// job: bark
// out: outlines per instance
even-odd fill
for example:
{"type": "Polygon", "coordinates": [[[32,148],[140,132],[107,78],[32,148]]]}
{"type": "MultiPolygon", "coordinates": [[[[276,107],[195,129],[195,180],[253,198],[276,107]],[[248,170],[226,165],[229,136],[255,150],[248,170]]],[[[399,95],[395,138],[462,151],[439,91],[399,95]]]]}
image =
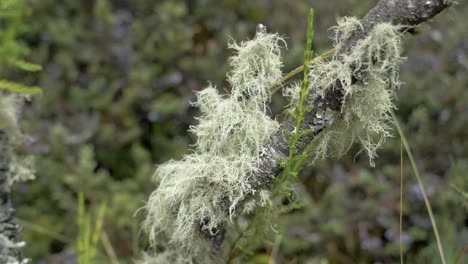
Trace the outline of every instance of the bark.
{"type": "MultiPolygon", "coordinates": [[[[356,30],[353,34],[344,44],[337,55],[332,59],[339,59],[341,54],[349,54],[359,40],[363,39],[371,32],[375,25],[382,23],[389,23],[404,26],[403,30],[411,28],[430,19],[454,3],[453,1],[445,0],[380,0],[373,9],[370,10],[365,17],[361,20],[362,28],[356,30]]],[[[262,158],[261,173],[254,175],[252,184],[257,189],[268,188],[274,178],[281,174],[281,168],[276,160],[283,159],[289,155],[289,145],[285,139],[282,130],[284,129],[289,132],[294,131],[294,123],[289,119],[282,122],[280,128],[272,140],[266,151],[262,158]]],[[[313,132],[301,138],[297,145],[298,152],[302,152],[309,143],[326,128],[332,124],[331,120],[324,120],[317,122],[317,117],[326,112],[327,108],[339,113],[341,110],[343,99],[343,93],[338,81],[333,89],[329,89],[325,96],[314,100],[310,99],[308,103],[312,103],[314,107],[305,117],[305,121],[301,130],[312,128],[313,132]]],[[[207,238],[211,240],[214,244],[214,248],[219,248],[224,239],[226,230],[224,225],[219,227],[219,229],[215,236],[211,236],[207,233],[202,234],[207,238]]],[[[359,81],[359,74],[356,74],[355,82],[359,81]]],[[[309,95],[311,99],[314,96],[309,95]]]]}
{"type": "Polygon", "coordinates": [[[22,257],[21,247],[25,244],[22,240],[20,232],[21,230],[21,226],[15,222],[14,215],[14,209],[12,205],[10,194],[10,188],[9,175],[11,158],[9,154],[9,148],[11,144],[10,139],[8,134],[1,130],[0,131],[0,262],[8,264],[11,263],[16,263],[20,264],[28,262],[22,257]]]}

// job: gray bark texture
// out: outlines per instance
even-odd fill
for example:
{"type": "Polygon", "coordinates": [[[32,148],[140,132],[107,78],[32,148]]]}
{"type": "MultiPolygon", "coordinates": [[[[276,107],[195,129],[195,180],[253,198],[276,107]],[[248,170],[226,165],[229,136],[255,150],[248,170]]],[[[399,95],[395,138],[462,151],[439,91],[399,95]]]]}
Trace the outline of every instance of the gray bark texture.
{"type": "MultiPolygon", "coordinates": [[[[375,25],[382,23],[388,23],[403,26],[403,30],[410,29],[430,19],[448,7],[455,3],[449,0],[380,0],[373,9],[372,8],[361,21],[362,27],[354,32],[346,41],[343,46],[332,60],[339,60],[341,54],[349,54],[358,42],[363,39],[371,32],[375,25]]],[[[304,124],[300,131],[308,129],[312,129],[313,132],[301,138],[296,147],[300,154],[310,142],[326,128],[332,124],[332,120],[317,119],[317,117],[321,117],[320,113],[324,113],[329,109],[339,113],[341,112],[343,97],[343,92],[339,82],[336,82],[335,86],[326,93],[324,97],[318,97],[317,99],[310,93],[308,103],[314,106],[312,110],[306,114],[304,124]]],[[[289,152],[289,145],[284,137],[282,130],[290,132],[295,129],[294,124],[289,118],[281,123],[281,127],[273,138],[265,153],[262,158],[261,172],[250,178],[253,179],[252,185],[257,189],[268,188],[274,178],[281,174],[281,168],[277,161],[288,156],[289,152]]],[[[206,238],[211,240],[214,244],[214,248],[219,248],[224,240],[226,230],[225,225],[220,227],[215,236],[211,236],[208,232],[203,234],[206,238]]],[[[357,72],[353,81],[358,83],[360,75],[357,72]]]]}
{"type": "Polygon", "coordinates": [[[10,193],[11,189],[9,177],[11,158],[10,154],[11,142],[8,134],[0,129],[0,263],[11,264],[22,264],[28,261],[22,257],[21,247],[25,244],[22,240],[20,232],[21,230],[21,226],[15,222],[14,215],[14,207],[13,209],[10,193]]]}

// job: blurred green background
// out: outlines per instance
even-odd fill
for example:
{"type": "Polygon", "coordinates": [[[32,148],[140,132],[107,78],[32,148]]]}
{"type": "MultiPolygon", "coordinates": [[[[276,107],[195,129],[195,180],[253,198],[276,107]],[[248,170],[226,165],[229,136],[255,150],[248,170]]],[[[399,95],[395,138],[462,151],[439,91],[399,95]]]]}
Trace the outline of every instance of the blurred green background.
{"type": "MultiPolygon", "coordinates": [[[[198,111],[189,104],[195,99],[194,93],[212,82],[221,90],[229,90],[224,74],[229,70],[226,59],[233,53],[226,47],[231,38],[238,41],[252,38],[258,23],[264,23],[269,30],[285,36],[288,48],[283,52],[285,73],[302,63],[307,15],[311,6],[316,11],[314,51],[320,53],[330,49],[332,32],[328,30],[340,16],[363,16],[377,1],[367,0],[286,1],[272,0],[244,1],[222,0],[60,0],[27,0],[30,11],[22,39],[31,50],[28,60],[43,66],[41,73],[11,74],[8,78],[43,87],[43,95],[33,99],[23,111],[22,127],[29,136],[25,149],[36,157],[37,180],[16,186],[13,198],[28,246],[25,254],[36,263],[75,263],[74,241],[77,236],[77,193],[82,191],[91,210],[107,200],[108,206],[104,230],[121,263],[131,263],[147,246],[146,236],[139,227],[145,212],[137,212],[156,185],[150,181],[155,165],[171,159],[177,159],[187,152],[194,139],[187,131],[198,111]]],[[[468,255],[468,202],[453,187],[468,191],[468,28],[466,24],[467,4],[461,0],[460,5],[438,16],[430,23],[422,26],[419,35],[406,37],[405,49],[408,59],[401,69],[402,88],[398,93],[398,115],[404,124],[438,221],[448,263],[463,263],[463,252],[468,255]]],[[[300,198],[308,205],[280,218],[287,231],[281,240],[279,255],[282,263],[393,263],[399,260],[400,141],[396,135],[380,151],[375,168],[370,168],[366,157],[356,156],[357,147],[340,159],[331,158],[306,168],[297,187],[300,198]]],[[[430,221],[408,160],[404,161],[404,182],[403,235],[405,258],[409,263],[440,263],[430,221]]],[[[252,261],[260,264],[271,248],[264,244],[252,261]]],[[[285,103],[279,94],[271,106],[274,113],[281,113],[285,103]]],[[[108,263],[108,250],[99,246],[99,263],[108,263]]]]}

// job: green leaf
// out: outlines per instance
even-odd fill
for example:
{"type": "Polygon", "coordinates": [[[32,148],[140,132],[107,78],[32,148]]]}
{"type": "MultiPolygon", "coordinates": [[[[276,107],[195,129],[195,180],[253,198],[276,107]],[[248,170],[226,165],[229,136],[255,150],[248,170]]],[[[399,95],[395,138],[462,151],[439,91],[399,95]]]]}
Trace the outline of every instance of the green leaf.
{"type": "Polygon", "coordinates": [[[291,144],[292,137],[291,133],[290,133],[285,129],[283,127],[282,131],[283,135],[288,143],[291,144]]]}
{"type": "Polygon", "coordinates": [[[291,118],[294,122],[296,119],[296,115],[292,112],[294,111],[288,110],[287,113],[291,118]]]}
{"type": "Polygon", "coordinates": [[[2,89],[15,93],[33,95],[42,93],[42,90],[38,87],[35,86],[31,87],[23,85],[18,83],[5,80],[0,80],[0,89],[2,89]]]}
{"type": "MultiPolygon", "coordinates": [[[[314,10],[311,8],[309,12],[308,21],[307,35],[305,56],[304,67],[304,74],[306,74],[306,68],[308,72],[311,57],[312,49],[312,44],[314,35],[313,24],[314,14],[314,10]]],[[[304,76],[306,81],[306,76],[304,76]]]]}
{"type": "Polygon", "coordinates": [[[307,135],[311,133],[312,131],[313,133],[313,129],[312,128],[308,128],[310,129],[307,129],[303,131],[300,133],[300,137],[306,136],[307,135]]]}
{"type": "Polygon", "coordinates": [[[32,63],[21,60],[14,60],[12,64],[18,68],[24,70],[24,71],[33,72],[41,71],[42,70],[42,66],[37,64],[32,63]]]}

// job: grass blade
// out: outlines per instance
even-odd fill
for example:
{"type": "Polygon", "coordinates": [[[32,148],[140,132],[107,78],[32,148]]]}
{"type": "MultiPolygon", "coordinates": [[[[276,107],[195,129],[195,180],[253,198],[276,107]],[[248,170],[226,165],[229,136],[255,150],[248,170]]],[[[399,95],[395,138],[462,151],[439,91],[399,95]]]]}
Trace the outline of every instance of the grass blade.
{"type": "Polygon", "coordinates": [[[404,263],[403,258],[403,243],[402,239],[403,227],[402,225],[403,221],[403,144],[404,143],[400,142],[400,199],[399,228],[400,251],[400,263],[402,264],[404,263]]]}
{"type": "Polygon", "coordinates": [[[397,117],[393,110],[390,110],[391,115],[399,134],[405,148],[406,152],[408,156],[419,186],[426,206],[432,224],[433,230],[435,235],[441,261],[442,264],[446,264],[444,252],[442,246],[440,237],[437,225],[433,214],[431,205],[425,191],[423,183],[418,169],[413,157],[412,152],[401,127],[397,117]]]}
{"type": "Polygon", "coordinates": [[[22,94],[32,95],[41,94],[42,90],[38,87],[32,86],[34,87],[29,87],[18,83],[5,80],[0,80],[0,89],[6,90],[10,92],[22,94]]]}

